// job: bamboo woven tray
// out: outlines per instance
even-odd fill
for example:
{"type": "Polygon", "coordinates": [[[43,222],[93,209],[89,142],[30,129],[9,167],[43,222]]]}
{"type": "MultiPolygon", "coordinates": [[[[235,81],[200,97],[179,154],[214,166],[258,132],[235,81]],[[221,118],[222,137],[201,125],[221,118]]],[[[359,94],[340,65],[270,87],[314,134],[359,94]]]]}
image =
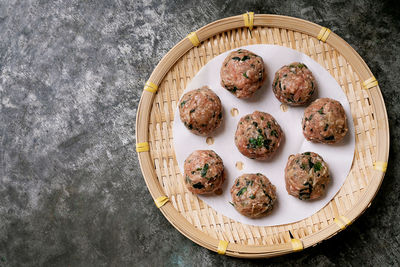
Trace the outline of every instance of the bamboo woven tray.
{"type": "Polygon", "coordinates": [[[139,104],[136,123],[136,147],[142,172],[148,188],[157,206],[174,227],[197,244],[219,253],[237,257],[253,258],[277,256],[313,246],[343,230],[369,207],[382,182],[386,169],[389,151],[389,130],[386,109],[378,84],[365,62],[345,41],[328,29],[304,20],[283,16],[246,13],[242,15],[222,19],[205,26],[181,41],[167,53],[154,70],[146,84],[139,104]],[[307,55],[316,61],[332,75],[343,89],[350,104],[355,130],[356,145],[352,168],[339,192],[326,206],[312,216],[295,223],[269,227],[250,226],[238,222],[219,214],[198,198],[186,190],[176,159],[173,145],[172,126],[177,103],[183,91],[194,76],[209,60],[228,50],[251,44],[272,44],[289,47],[307,55]]]}

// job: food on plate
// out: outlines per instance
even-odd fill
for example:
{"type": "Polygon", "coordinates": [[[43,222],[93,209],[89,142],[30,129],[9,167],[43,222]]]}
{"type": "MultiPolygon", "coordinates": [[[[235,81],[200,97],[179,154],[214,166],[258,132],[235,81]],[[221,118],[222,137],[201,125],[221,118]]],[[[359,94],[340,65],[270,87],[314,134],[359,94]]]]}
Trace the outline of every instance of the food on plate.
{"type": "Polygon", "coordinates": [[[266,77],[263,59],[259,56],[245,49],[238,49],[238,50],[231,52],[224,61],[220,73],[222,86],[239,98],[249,98],[259,89],[260,89],[266,77]]]}
{"type": "Polygon", "coordinates": [[[180,118],[186,127],[188,129],[193,133],[199,135],[205,136],[210,134],[214,131],[220,126],[223,119],[222,114],[222,105],[220,100],[218,96],[210,89],[206,86],[202,87],[202,88],[190,91],[184,94],[181,99],[179,105],[180,118]]]}
{"type": "Polygon", "coordinates": [[[306,139],[313,142],[332,144],[336,143],[343,139],[348,130],[346,115],[342,105],[338,101],[328,98],[322,98],[314,101],[305,109],[302,121],[303,133],[306,139]]]}
{"type": "Polygon", "coordinates": [[[198,194],[208,194],[212,193],[221,188],[222,185],[225,179],[224,174],[224,167],[222,159],[212,150],[196,150],[188,156],[184,163],[184,181],[189,191],[198,194]]]}
{"type": "Polygon", "coordinates": [[[243,155],[252,159],[264,160],[272,157],[279,147],[283,138],[283,133],[280,126],[274,118],[269,114],[264,112],[256,111],[251,114],[246,115],[240,119],[235,135],[235,143],[238,149],[243,155]]]}
{"type": "Polygon", "coordinates": [[[232,204],[238,212],[245,216],[252,218],[257,218],[262,217],[268,215],[270,211],[272,211],[274,204],[277,199],[275,186],[271,184],[268,178],[260,173],[256,174],[244,174],[237,178],[234,183],[231,189],[232,204]]]}
{"type": "Polygon", "coordinates": [[[291,195],[302,200],[310,200],[319,198],[324,195],[326,188],[330,181],[329,169],[327,164],[319,154],[312,152],[305,152],[294,155],[290,155],[285,170],[286,191],[291,195]]]}
{"type": "Polygon", "coordinates": [[[305,64],[298,62],[294,62],[280,68],[275,74],[272,86],[273,91],[276,97],[280,102],[288,104],[293,106],[297,106],[302,105],[308,102],[316,89],[316,83],[312,73],[305,64]]]}

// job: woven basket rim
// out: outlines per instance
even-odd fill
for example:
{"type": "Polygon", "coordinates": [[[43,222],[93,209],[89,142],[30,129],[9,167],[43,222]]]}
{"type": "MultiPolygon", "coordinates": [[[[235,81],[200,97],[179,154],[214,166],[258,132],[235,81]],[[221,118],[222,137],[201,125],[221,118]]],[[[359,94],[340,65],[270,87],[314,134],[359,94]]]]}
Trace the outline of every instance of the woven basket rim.
{"type": "MultiPolygon", "coordinates": [[[[179,231],[194,242],[213,251],[217,251],[219,241],[199,230],[185,219],[174,207],[170,201],[159,209],[172,225],[179,231]]],[[[387,114],[384,101],[378,85],[371,92],[372,107],[379,123],[377,129],[376,159],[387,163],[389,154],[389,131],[387,114]]],[[[288,29],[316,37],[322,29],[320,25],[304,20],[287,16],[263,14],[254,14],[254,26],[270,27],[288,29]]],[[[260,245],[229,244],[225,255],[238,257],[255,258],[276,256],[293,252],[292,243],[288,243],[268,246],[260,245]]],[[[338,51],[352,66],[363,82],[373,76],[366,63],[350,45],[337,35],[333,31],[325,42],[338,51]]],[[[157,85],[163,80],[165,76],[179,59],[194,47],[188,38],[184,38],[170,50],[162,59],[152,73],[149,80],[157,85]]],[[[138,108],[136,122],[136,143],[148,142],[148,131],[150,115],[154,94],[143,90],[138,108]]],[[[218,20],[208,24],[196,31],[200,43],[220,33],[239,28],[244,28],[243,15],[239,15],[218,20]]],[[[379,189],[384,176],[384,172],[378,171],[373,171],[371,184],[366,188],[363,196],[358,201],[353,208],[343,215],[352,222],[361,215],[370,204],[379,189]]],[[[150,193],[154,199],[165,195],[164,191],[158,181],[151,158],[150,152],[140,152],[138,156],[143,176],[150,193]]],[[[342,229],[336,224],[330,224],[318,231],[307,236],[301,240],[305,248],[312,246],[338,233],[342,229]]]]}

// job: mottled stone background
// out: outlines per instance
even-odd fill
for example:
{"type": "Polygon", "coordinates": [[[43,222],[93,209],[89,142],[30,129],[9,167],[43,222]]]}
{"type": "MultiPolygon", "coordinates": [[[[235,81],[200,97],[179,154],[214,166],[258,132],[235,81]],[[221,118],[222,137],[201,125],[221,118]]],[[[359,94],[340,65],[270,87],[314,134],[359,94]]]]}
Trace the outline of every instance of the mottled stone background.
{"type": "Polygon", "coordinates": [[[396,1],[346,1],[342,0],[270,1],[126,1],[90,0],[54,1],[0,1],[0,266],[196,266],[305,265],[333,266],[354,265],[400,265],[400,226],[399,171],[396,167],[399,160],[400,110],[399,106],[400,40],[400,7],[396,1]],[[365,60],[379,81],[386,102],[391,132],[391,148],[388,172],[373,204],[353,225],[330,240],[302,252],[273,259],[251,261],[220,256],[195,244],[173,228],[154,205],[143,180],[134,147],[136,112],[143,85],[158,62],[175,44],[190,32],[217,19],[243,13],[248,10],[258,13],[282,14],[305,19],[330,28],[351,44],[365,60]]]}

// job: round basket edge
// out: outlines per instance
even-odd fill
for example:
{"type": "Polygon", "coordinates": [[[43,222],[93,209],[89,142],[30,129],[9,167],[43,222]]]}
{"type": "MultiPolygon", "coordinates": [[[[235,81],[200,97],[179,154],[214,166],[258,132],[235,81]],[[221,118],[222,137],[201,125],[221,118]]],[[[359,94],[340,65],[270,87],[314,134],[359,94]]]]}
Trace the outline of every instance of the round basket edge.
{"type": "MultiPolygon", "coordinates": [[[[281,23],[282,19],[297,21],[293,27],[296,31],[303,32],[314,37],[321,26],[301,19],[275,15],[259,14],[261,15],[255,15],[254,26],[262,26],[282,28],[282,25],[274,25],[281,23]],[[305,30],[295,27],[299,22],[311,26],[305,30]],[[274,22],[275,17],[280,19],[274,22]]],[[[230,244],[227,250],[226,254],[231,256],[240,257],[269,257],[293,252],[292,247],[289,242],[287,246],[273,245],[274,249],[266,253],[266,248],[253,250],[258,246],[235,244],[230,244]],[[249,247],[255,247],[250,250],[249,247]]],[[[169,203],[160,209],[164,215],[177,230],[196,243],[214,251],[218,250],[218,240],[209,236],[203,240],[203,238],[199,239],[197,235],[193,236],[193,229],[205,235],[205,234],[190,224],[192,229],[181,229],[178,224],[184,217],[175,210],[178,216],[171,219],[167,210],[175,208],[169,203]]],[[[141,97],[138,109],[136,123],[136,139],[145,142],[148,138],[148,133],[144,133],[140,130],[148,131],[149,115],[154,96],[155,95],[144,91],[141,97]],[[140,111],[144,111],[147,115],[143,116],[140,111]],[[141,126],[146,125],[145,130],[141,126]]],[[[167,69],[166,74],[178,59],[194,47],[185,37],[167,53],[154,70],[150,78],[162,67],[167,69]],[[183,48],[178,58],[173,63],[169,62],[169,67],[162,66],[163,60],[172,52],[181,46],[183,48]]],[[[162,187],[159,185],[156,174],[154,170],[150,171],[144,166],[144,162],[151,162],[150,152],[138,153],[139,162],[148,188],[154,200],[159,196],[164,194],[162,187]]],[[[378,96],[370,99],[381,101],[381,108],[380,113],[387,124],[383,125],[384,138],[379,139],[380,149],[383,145],[383,153],[378,153],[379,158],[387,162],[389,151],[389,135],[386,109],[384,103],[379,87],[377,85],[375,94],[378,96]]],[[[219,32],[207,34],[201,33],[211,27],[217,27],[219,23],[231,23],[229,28],[224,29],[223,31],[244,27],[241,16],[235,16],[215,21],[206,25],[198,30],[200,42],[201,42],[219,33],[219,32]]],[[[372,74],[365,62],[351,46],[336,34],[332,33],[332,37],[328,37],[327,43],[336,49],[345,47],[347,52],[352,54],[363,67],[365,71],[359,76],[372,74]]],[[[303,242],[305,248],[316,244],[331,237],[341,230],[335,224],[331,224],[317,232],[304,238],[303,242]],[[315,238],[321,231],[324,235],[315,238]]],[[[351,218],[355,217],[352,221],[362,214],[371,202],[376,194],[383,179],[384,172],[376,172],[372,180],[379,181],[373,188],[369,187],[366,193],[370,192],[370,197],[364,207],[360,206],[360,212],[355,212],[355,214],[347,214],[351,218]]],[[[159,82],[165,77],[158,75],[159,82]]]]}

